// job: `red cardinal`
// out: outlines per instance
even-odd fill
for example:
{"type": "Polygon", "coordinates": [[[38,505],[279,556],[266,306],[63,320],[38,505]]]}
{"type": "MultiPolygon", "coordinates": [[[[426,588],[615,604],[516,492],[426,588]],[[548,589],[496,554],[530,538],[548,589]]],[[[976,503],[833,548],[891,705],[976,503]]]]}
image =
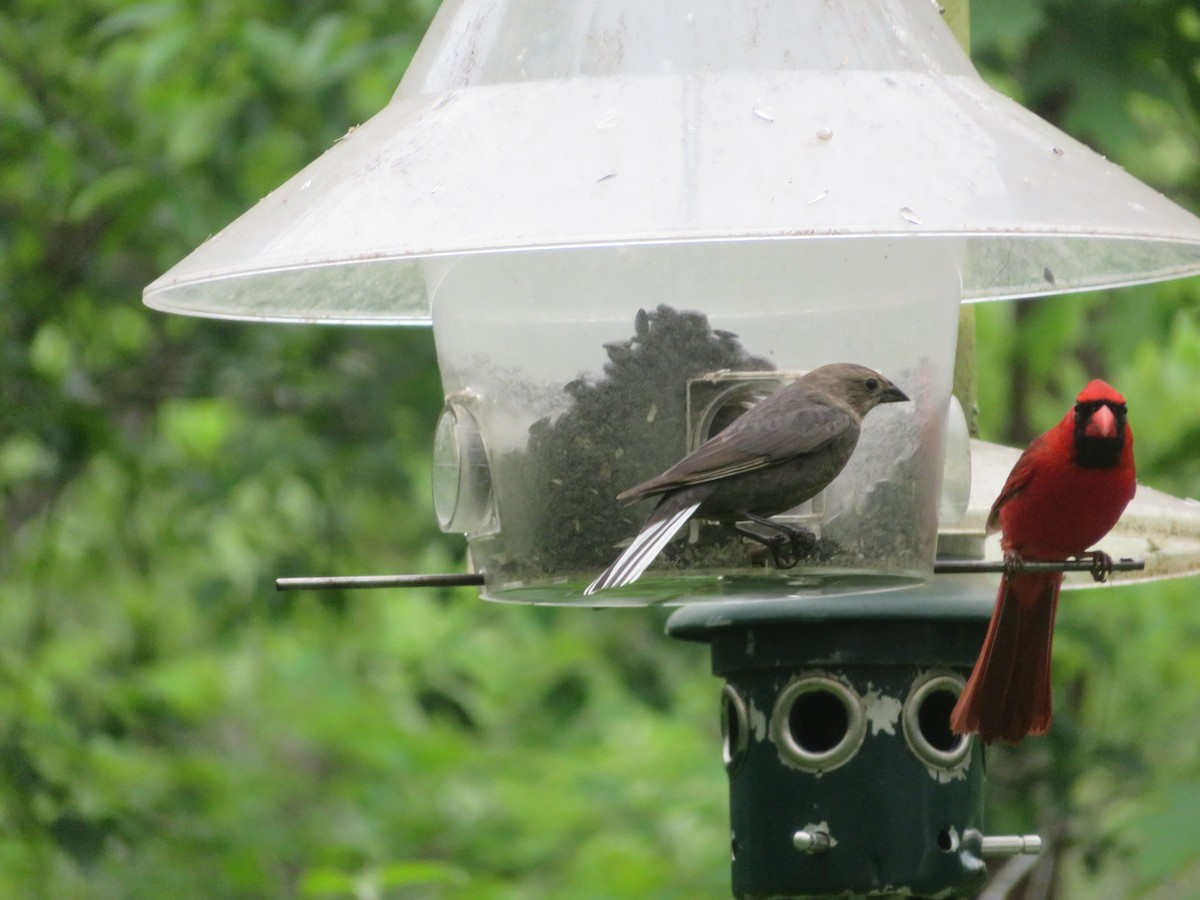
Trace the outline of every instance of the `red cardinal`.
{"type": "Polygon", "coordinates": [[[1019,572],[1020,560],[1058,561],[1090,554],[1101,572],[1112,562],[1100,552],[1087,553],[1115,524],[1136,491],[1132,432],[1126,420],[1126,400],[1104,381],[1094,379],[1078,396],[1074,407],[1059,424],[1034,440],[1016,463],[989,514],[986,531],[1002,530],[1001,544],[1013,572],[1002,577],[994,610],[979,658],[949,721],[955,734],[978,732],[986,742],[997,738],[1015,744],[1028,734],[1046,734],[1051,721],[1051,652],[1054,620],[1063,573],[1019,572]]]}

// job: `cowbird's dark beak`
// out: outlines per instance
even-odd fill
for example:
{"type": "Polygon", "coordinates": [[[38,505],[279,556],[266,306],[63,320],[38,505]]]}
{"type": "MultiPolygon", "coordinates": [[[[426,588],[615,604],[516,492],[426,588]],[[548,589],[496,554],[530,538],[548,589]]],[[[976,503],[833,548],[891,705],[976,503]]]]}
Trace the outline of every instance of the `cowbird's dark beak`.
{"type": "Polygon", "coordinates": [[[893,384],[888,387],[880,394],[880,403],[901,402],[909,401],[909,397],[893,384]]]}

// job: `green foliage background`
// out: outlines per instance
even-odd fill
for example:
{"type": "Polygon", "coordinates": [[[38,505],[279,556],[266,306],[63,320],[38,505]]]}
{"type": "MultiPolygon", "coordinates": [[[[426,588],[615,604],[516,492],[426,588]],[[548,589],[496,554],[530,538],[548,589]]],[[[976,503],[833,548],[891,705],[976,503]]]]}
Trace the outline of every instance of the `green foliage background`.
{"type": "MultiPolygon", "coordinates": [[[[230,324],[160,315],[140,307],[141,287],[387,102],[436,5],[432,0],[283,3],[279,0],[11,0],[0,12],[0,896],[13,897],[720,897],[729,893],[725,782],[717,751],[716,692],[705,650],[662,639],[663,613],[494,607],[465,590],[279,597],[270,584],[281,573],[451,571],[461,567],[462,544],[437,533],[428,497],[429,447],[441,393],[428,332],[230,324]]],[[[1054,734],[990,757],[992,820],[998,833],[1040,829],[1052,842],[1025,896],[1179,898],[1200,890],[1200,612],[1196,580],[1069,595],[1059,616],[1054,734]]],[[[974,56],[995,84],[1192,209],[1200,209],[1200,15],[1192,3],[1158,0],[974,0],[974,56]]],[[[985,305],[978,310],[983,436],[1017,444],[1055,421],[1088,376],[1108,377],[1131,399],[1142,481],[1179,495],[1195,495],[1200,469],[1200,292],[1193,281],[1051,301],[985,305]]]]}

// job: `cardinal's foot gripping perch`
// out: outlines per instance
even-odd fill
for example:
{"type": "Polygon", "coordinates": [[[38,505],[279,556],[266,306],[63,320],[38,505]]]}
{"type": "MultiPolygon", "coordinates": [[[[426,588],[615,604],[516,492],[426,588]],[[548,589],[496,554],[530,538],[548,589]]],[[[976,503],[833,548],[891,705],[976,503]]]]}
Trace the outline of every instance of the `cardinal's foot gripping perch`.
{"type": "Polygon", "coordinates": [[[1004,556],[1003,567],[1003,573],[1006,579],[1010,579],[1024,571],[1025,567],[1025,560],[1017,553],[1013,551],[1007,551],[1004,556]]]}
{"type": "MultiPolygon", "coordinates": [[[[1057,563],[1042,560],[1028,561],[1013,551],[1005,552],[1002,571],[1005,577],[1010,579],[1024,572],[1031,571],[1082,571],[1078,568],[1070,567],[1067,563],[1089,563],[1088,571],[1096,582],[1103,583],[1116,570],[1144,570],[1144,563],[1122,558],[1120,566],[1116,564],[1111,556],[1102,551],[1095,550],[1073,557],[1064,563],[1057,563]]],[[[953,571],[967,571],[967,568],[957,568],[953,571]]],[[[943,567],[943,571],[950,570],[943,567]]]]}
{"type": "Polygon", "coordinates": [[[1091,563],[1090,573],[1096,583],[1103,583],[1114,570],[1114,561],[1106,552],[1094,550],[1074,558],[1081,561],[1090,559],[1091,563]]]}

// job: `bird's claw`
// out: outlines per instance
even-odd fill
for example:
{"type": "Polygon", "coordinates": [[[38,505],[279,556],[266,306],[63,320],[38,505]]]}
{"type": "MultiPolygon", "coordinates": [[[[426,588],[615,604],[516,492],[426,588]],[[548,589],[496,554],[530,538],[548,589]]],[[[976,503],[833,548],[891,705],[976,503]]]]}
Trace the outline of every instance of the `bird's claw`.
{"type": "Polygon", "coordinates": [[[794,550],[794,542],[787,536],[779,535],[766,545],[771,553],[776,569],[791,569],[799,563],[799,557],[794,550]]]}
{"type": "Polygon", "coordinates": [[[773,525],[781,531],[781,536],[789,546],[789,552],[784,558],[783,563],[777,554],[775,560],[777,568],[788,569],[795,567],[800,560],[811,558],[817,549],[818,540],[810,531],[774,522],[773,525]]]}
{"type": "Polygon", "coordinates": [[[816,555],[819,547],[819,541],[810,531],[798,528],[789,528],[788,532],[793,553],[797,558],[810,558],[816,555]]]}
{"type": "Polygon", "coordinates": [[[792,548],[792,542],[787,535],[780,533],[767,535],[755,533],[748,530],[739,529],[744,536],[758,543],[769,552],[775,568],[780,569],[789,569],[795,567],[799,561],[792,548]]]}
{"type": "Polygon", "coordinates": [[[817,539],[807,530],[791,527],[762,517],[748,516],[750,520],[762,527],[771,529],[771,533],[765,534],[753,529],[735,526],[738,532],[760,544],[768,550],[777,569],[792,569],[803,559],[811,557],[817,546],[817,539]]]}
{"type": "Polygon", "coordinates": [[[1023,558],[1015,552],[1010,551],[1005,553],[1003,574],[1005,578],[1010,579],[1019,574],[1023,571],[1025,567],[1023,558]]]}
{"type": "Polygon", "coordinates": [[[1114,570],[1114,566],[1112,558],[1102,551],[1091,551],[1076,558],[1080,560],[1085,559],[1091,559],[1090,573],[1096,583],[1103,583],[1114,570]]]}

